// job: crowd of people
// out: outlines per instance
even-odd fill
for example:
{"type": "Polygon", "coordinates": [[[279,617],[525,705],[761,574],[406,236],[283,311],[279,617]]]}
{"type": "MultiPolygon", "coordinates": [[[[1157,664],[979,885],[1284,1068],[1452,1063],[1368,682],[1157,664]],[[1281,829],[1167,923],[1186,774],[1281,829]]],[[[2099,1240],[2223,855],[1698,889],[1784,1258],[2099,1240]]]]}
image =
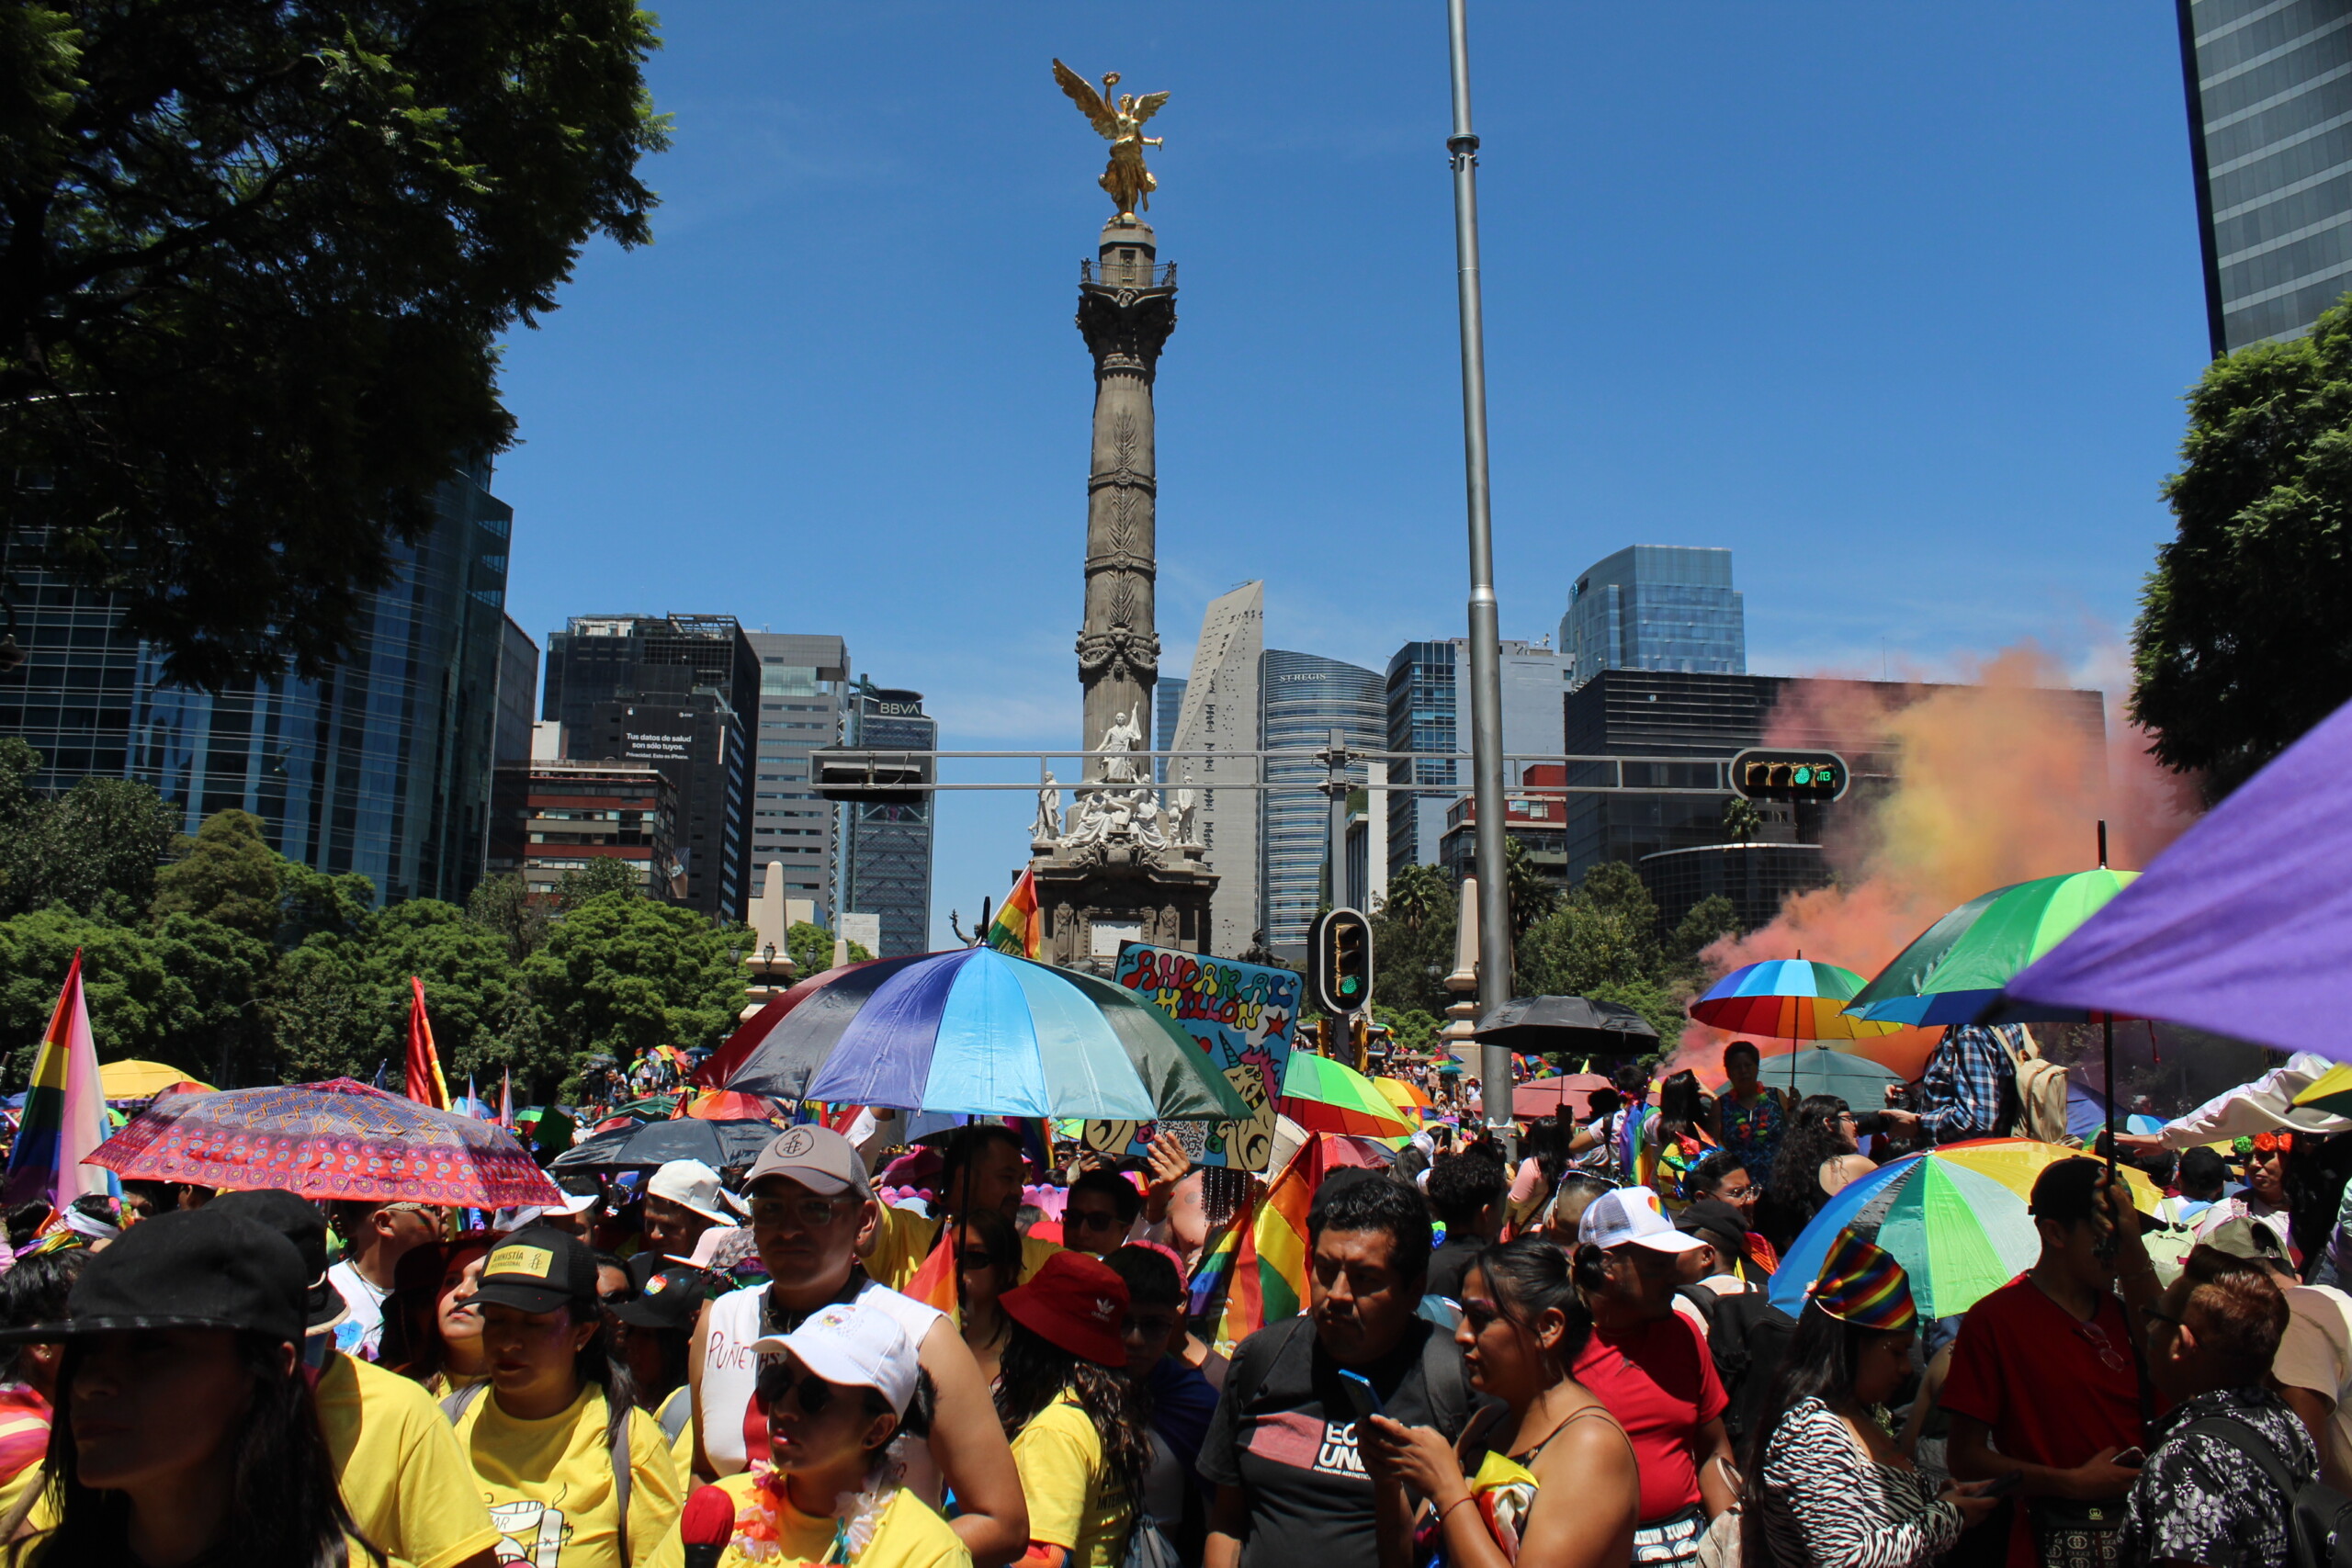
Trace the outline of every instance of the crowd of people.
{"type": "Polygon", "coordinates": [[[818,1122],[783,1127],[747,1168],[562,1177],[563,1201],[527,1210],[454,1213],[400,1197],[317,1204],[287,1191],[211,1193],[138,1183],[25,1235],[39,1215],[9,1215],[17,1253],[0,1285],[0,1533],[11,1563],[589,1568],[820,1562],[874,1568],[1300,1568],[1301,1564],[1902,1568],[1927,1562],[2289,1568],[2291,1507],[2352,1478],[2352,1300],[2329,1281],[2351,1253],[2333,1152],[2352,1130],[2290,1106],[2299,1059],[2119,1150],[2166,1194],[2147,1214],[2099,1155],[2052,1150],[2030,1192],[2037,1256],[2012,1282],[1940,1317],[1867,1225],[1830,1235],[1792,1315],[1772,1304],[1781,1260],[1836,1194],[1903,1152],[2028,1129],[2018,1080],[2031,1042],[1955,1029],[1904,1104],[1861,1108],[1762,1085],[1753,1045],[1729,1047],[1721,1090],[1631,1067],[1577,1114],[1534,1122],[1513,1152],[1484,1128],[1425,1130],[1387,1166],[1331,1168],[1306,1216],[1303,1311],[1219,1346],[1218,1305],[1191,1289],[1227,1224],[1248,1223],[1250,1177],[1193,1166],[1165,1133],[1142,1158],[1036,1157],[1017,1128],[979,1122],[909,1151],[880,1115],[859,1143],[818,1122]]]}

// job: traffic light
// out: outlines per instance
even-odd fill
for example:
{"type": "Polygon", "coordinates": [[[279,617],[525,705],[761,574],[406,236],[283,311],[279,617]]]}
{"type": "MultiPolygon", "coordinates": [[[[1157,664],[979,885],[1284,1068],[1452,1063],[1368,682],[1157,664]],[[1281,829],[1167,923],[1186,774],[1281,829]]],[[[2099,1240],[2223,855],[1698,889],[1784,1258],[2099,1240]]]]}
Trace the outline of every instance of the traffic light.
{"type": "Polygon", "coordinates": [[[1843,797],[1850,776],[1845,760],[1835,752],[1747,750],[1736,756],[1726,769],[1732,790],[1748,799],[1791,802],[1828,802],[1843,797]]]}
{"type": "Polygon", "coordinates": [[[1352,908],[1337,908],[1318,918],[1310,933],[1310,991],[1317,1008],[1334,1018],[1369,1009],[1372,995],[1374,961],[1372,933],[1367,917],[1352,908]]]}
{"type": "Polygon", "coordinates": [[[919,786],[928,784],[925,761],[918,756],[837,747],[815,748],[811,754],[813,780],[820,798],[839,802],[899,806],[921,805],[930,792],[919,786]]]}

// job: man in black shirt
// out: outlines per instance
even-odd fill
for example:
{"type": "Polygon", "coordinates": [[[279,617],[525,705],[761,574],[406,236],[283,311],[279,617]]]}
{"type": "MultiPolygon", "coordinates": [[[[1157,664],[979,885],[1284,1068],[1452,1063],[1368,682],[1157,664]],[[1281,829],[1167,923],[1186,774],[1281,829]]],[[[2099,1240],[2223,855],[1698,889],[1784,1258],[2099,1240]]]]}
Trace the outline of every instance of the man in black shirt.
{"type": "Polygon", "coordinates": [[[1431,1427],[1453,1439],[1467,1419],[1471,1398],[1459,1349],[1415,1311],[1427,1284],[1430,1233],[1425,1202],[1412,1189],[1381,1177],[1356,1182],[1319,1202],[1310,1213],[1310,1313],[1264,1328],[1237,1347],[1197,1464],[1200,1474],[1216,1487],[1203,1568],[1299,1568],[1307,1564],[1387,1565],[1404,1561],[1401,1520],[1384,1529],[1375,1514],[1375,1488],[1359,1454],[1357,1421],[1366,1399],[1400,1422],[1431,1427]],[[1343,1369],[1370,1382],[1370,1395],[1340,1376],[1343,1369]]]}
{"type": "Polygon", "coordinates": [[[1461,1281],[1472,1259],[1498,1235],[1508,1207],[1509,1180],[1501,1156],[1490,1145],[1479,1144],[1461,1153],[1438,1156],[1431,1166],[1426,1190],[1430,1204],[1446,1229],[1445,1240],[1431,1255],[1426,1285],[1426,1292],[1458,1301],[1461,1281]]]}

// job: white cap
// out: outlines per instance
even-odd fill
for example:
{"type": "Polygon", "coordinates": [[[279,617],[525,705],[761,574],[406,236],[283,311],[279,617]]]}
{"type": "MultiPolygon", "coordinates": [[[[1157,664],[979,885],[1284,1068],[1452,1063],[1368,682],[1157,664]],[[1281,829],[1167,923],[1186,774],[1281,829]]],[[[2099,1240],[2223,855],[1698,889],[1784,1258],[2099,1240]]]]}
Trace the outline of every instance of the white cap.
{"type": "Polygon", "coordinates": [[[1623,1188],[1604,1192],[1585,1210],[1579,1221],[1578,1243],[1590,1244],[1606,1250],[1630,1243],[1665,1253],[1686,1253],[1706,1244],[1698,1237],[1679,1231],[1661,1212],[1656,1193],[1646,1188],[1623,1188]]]}
{"type": "Polygon", "coordinates": [[[735,1222],[734,1201],[724,1190],[717,1171],[700,1160],[680,1160],[665,1163],[654,1172],[646,1189],[648,1196],[662,1198],[711,1220],[730,1224],[735,1222]]]}
{"type": "Polygon", "coordinates": [[[559,1204],[525,1206],[498,1210],[493,1217],[490,1228],[503,1234],[525,1228],[549,1213],[578,1215],[599,1202],[598,1194],[576,1194],[566,1192],[559,1204]]]}
{"type": "Polygon", "coordinates": [[[871,1387],[880,1393],[894,1411],[903,1416],[917,1386],[919,1363],[917,1348],[899,1323],[878,1308],[839,1303],[822,1308],[788,1335],[757,1339],[750,1348],[762,1355],[790,1351],[812,1374],[833,1385],[871,1387]]]}

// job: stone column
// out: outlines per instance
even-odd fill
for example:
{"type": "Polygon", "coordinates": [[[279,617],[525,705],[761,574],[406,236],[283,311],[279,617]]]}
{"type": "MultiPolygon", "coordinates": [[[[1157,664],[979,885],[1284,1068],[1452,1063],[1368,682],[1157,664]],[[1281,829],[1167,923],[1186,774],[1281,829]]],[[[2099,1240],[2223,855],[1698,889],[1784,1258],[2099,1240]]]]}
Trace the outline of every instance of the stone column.
{"type": "MultiPolygon", "coordinates": [[[[1096,749],[1122,716],[1132,713],[1145,750],[1152,747],[1152,698],[1159,652],[1155,615],[1156,543],[1156,473],[1153,388],[1158,356],[1175,322],[1175,266],[1157,265],[1153,229],[1132,216],[1115,218],[1101,231],[1098,261],[1082,265],[1077,323],[1094,360],[1096,381],[1085,567],[1085,619],[1077,645],[1083,695],[1082,746],[1096,749]]],[[[1088,780],[1101,777],[1102,763],[1093,759],[1085,772],[1088,780]]]]}

